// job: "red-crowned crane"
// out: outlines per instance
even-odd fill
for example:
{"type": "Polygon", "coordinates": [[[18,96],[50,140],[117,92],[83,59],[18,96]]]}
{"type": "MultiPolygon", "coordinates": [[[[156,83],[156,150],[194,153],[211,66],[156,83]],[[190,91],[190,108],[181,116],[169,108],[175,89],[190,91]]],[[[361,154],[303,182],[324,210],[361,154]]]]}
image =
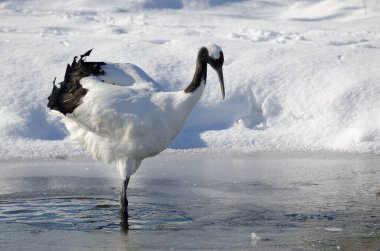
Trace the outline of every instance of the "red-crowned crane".
{"type": "Polygon", "coordinates": [[[71,134],[71,138],[85,147],[95,159],[104,161],[108,163],[115,161],[123,181],[120,199],[122,216],[126,219],[128,218],[128,202],[126,192],[130,178],[138,169],[143,159],[157,155],[167,147],[183,127],[188,116],[201,97],[206,84],[208,63],[217,73],[219,78],[223,99],[225,95],[222,66],[224,61],[224,56],[220,47],[213,44],[199,49],[194,76],[191,82],[184,90],[173,92],[167,92],[141,69],[133,64],[119,64],[100,62],[87,62],[83,59],[91,54],[91,50],[84,54],[79,59],[75,57],[71,65],[68,65],[64,79],[58,86],[53,83],[53,90],[48,99],[48,106],[51,110],[58,111],[71,134]]]}

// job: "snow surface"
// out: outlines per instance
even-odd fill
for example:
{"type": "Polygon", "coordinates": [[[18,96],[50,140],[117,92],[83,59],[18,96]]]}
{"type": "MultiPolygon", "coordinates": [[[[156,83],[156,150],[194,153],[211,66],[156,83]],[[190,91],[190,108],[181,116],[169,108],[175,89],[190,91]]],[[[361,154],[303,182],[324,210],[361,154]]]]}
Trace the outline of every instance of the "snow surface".
{"type": "Polygon", "coordinates": [[[94,49],[90,59],[114,62],[129,62],[139,66],[168,91],[183,89],[192,79],[197,51],[201,46],[216,43],[223,48],[225,59],[224,69],[226,90],[226,100],[221,99],[216,75],[210,68],[206,89],[201,100],[192,113],[184,129],[171,145],[172,149],[186,149],[195,148],[255,151],[282,151],[317,150],[380,153],[380,87],[379,83],[380,47],[380,3],[376,0],[359,1],[355,0],[258,0],[254,1],[212,0],[150,0],[128,1],[73,0],[63,1],[21,0],[0,1],[0,41],[1,63],[0,71],[2,95],[0,99],[0,158],[21,157],[75,156],[86,154],[70,142],[67,132],[58,118],[49,115],[46,105],[54,77],[61,82],[67,63],[72,61],[72,57],[94,49]]]}

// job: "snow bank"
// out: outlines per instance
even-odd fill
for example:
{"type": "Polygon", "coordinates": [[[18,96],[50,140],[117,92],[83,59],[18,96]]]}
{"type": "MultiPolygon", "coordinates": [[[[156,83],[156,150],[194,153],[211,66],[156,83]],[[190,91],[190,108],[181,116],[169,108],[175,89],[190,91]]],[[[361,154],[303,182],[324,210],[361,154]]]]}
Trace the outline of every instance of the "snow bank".
{"type": "Polygon", "coordinates": [[[54,1],[48,4],[41,0],[14,0],[0,2],[0,39],[1,65],[0,69],[2,96],[0,100],[0,158],[85,155],[83,150],[72,145],[65,129],[58,118],[49,116],[46,104],[54,76],[60,81],[63,77],[66,63],[70,62],[73,56],[94,48],[91,60],[129,62],[140,66],[167,90],[181,90],[191,81],[198,47],[212,43],[221,44],[225,57],[225,68],[226,100],[222,101],[216,74],[210,69],[206,91],[182,132],[170,146],[174,149],[204,148],[209,149],[229,149],[251,151],[283,151],[316,150],[380,153],[380,78],[378,66],[380,62],[380,7],[375,0],[359,1],[348,0],[302,1],[226,1],[150,0],[128,1],[117,0],[106,2],[98,0],[54,1]]]}

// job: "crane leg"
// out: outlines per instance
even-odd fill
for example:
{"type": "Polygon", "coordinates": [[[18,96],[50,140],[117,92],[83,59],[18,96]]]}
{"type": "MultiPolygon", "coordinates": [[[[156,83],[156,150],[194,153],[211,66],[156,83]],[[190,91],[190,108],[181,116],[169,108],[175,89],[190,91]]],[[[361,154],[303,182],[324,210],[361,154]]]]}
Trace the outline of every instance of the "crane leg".
{"type": "Polygon", "coordinates": [[[120,194],[120,198],[121,212],[122,223],[126,223],[127,225],[128,219],[128,202],[127,195],[126,193],[129,182],[130,177],[126,177],[126,178],[127,179],[123,180],[122,187],[120,194]]]}
{"type": "Polygon", "coordinates": [[[131,175],[136,172],[141,163],[141,160],[136,160],[132,158],[121,158],[117,159],[117,167],[120,171],[120,175],[123,181],[122,185],[122,189],[120,193],[121,216],[121,225],[124,230],[128,230],[128,201],[126,192],[127,192],[128,185],[130,178],[131,175]]]}

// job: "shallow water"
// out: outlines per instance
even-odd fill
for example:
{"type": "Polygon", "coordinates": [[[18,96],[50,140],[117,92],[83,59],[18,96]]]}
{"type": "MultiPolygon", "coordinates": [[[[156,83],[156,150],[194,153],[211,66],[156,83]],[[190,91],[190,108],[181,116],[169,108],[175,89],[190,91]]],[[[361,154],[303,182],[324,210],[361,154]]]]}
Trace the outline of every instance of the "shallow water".
{"type": "Polygon", "coordinates": [[[115,250],[119,249],[140,250],[238,249],[245,250],[380,250],[380,197],[375,196],[380,187],[380,156],[372,156],[323,153],[313,154],[237,154],[171,153],[146,160],[139,171],[132,178],[128,189],[130,216],[128,230],[120,225],[119,205],[118,196],[121,183],[115,167],[105,165],[86,159],[15,161],[0,161],[0,250],[7,250],[115,250]],[[261,238],[253,241],[250,233],[254,233],[261,238]]]}

